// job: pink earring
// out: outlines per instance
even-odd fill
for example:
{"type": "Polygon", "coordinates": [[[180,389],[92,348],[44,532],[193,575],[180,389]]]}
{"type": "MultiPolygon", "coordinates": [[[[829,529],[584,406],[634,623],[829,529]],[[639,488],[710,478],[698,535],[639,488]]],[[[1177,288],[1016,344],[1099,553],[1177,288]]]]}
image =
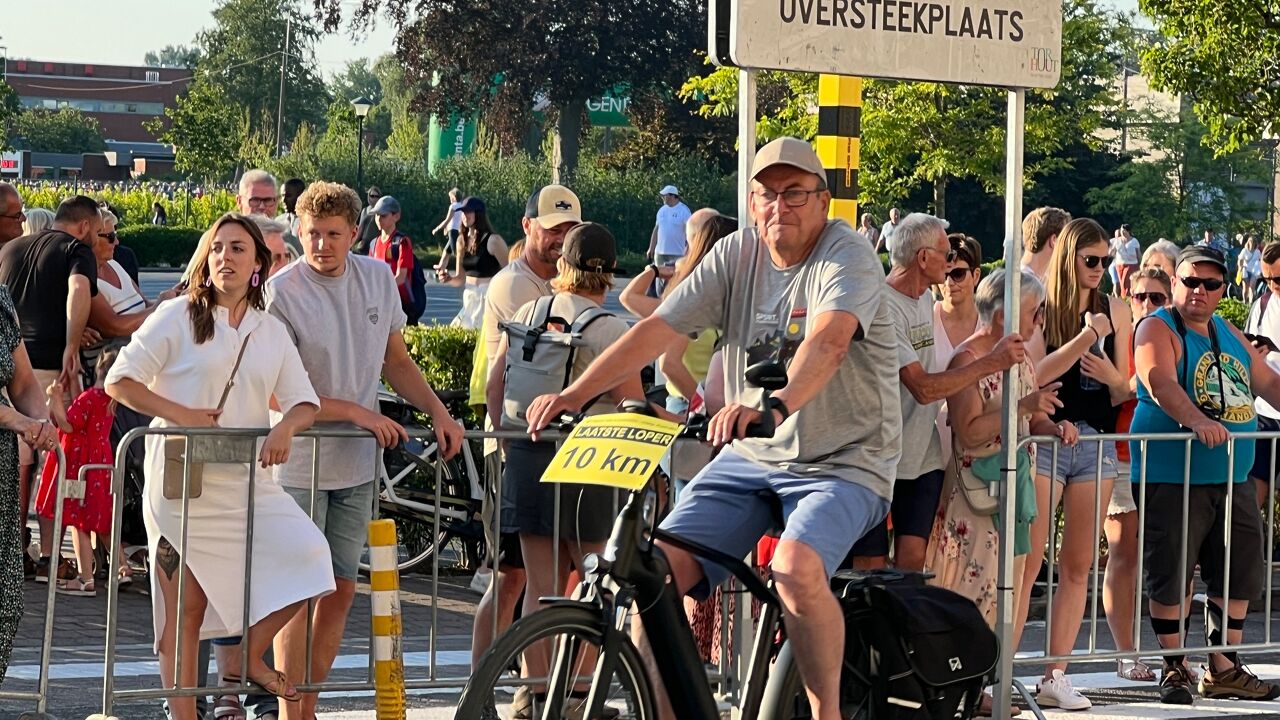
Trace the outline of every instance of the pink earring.
{"type": "Polygon", "coordinates": [[[259,286],[260,282],[260,275],[258,271],[255,271],[251,277],[251,286],[255,288],[259,286]]]}
{"type": "Polygon", "coordinates": [[[212,282],[211,277],[207,277],[203,284],[203,286],[207,288],[212,286],[212,282]]]}

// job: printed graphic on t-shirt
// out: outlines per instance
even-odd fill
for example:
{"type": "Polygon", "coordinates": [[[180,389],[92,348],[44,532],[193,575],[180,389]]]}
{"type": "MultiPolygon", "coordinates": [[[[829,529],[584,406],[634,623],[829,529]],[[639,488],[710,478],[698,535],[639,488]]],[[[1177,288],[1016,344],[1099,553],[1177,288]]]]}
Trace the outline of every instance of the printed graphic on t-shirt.
{"type": "Polygon", "coordinates": [[[757,322],[753,330],[754,339],[747,350],[747,361],[749,365],[767,361],[776,361],[788,366],[805,336],[805,320],[807,316],[807,308],[796,308],[791,311],[788,321],[784,324],[778,323],[776,315],[757,313],[757,322]]]}
{"type": "Polygon", "coordinates": [[[911,326],[908,331],[908,338],[911,344],[912,348],[918,352],[925,348],[931,348],[934,344],[934,331],[931,319],[930,322],[922,324],[911,326]]]}
{"type": "Polygon", "coordinates": [[[1246,423],[1255,417],[1248,371],[1238,359],[1225,353],[1220,353],[1220,363],[1214,364],[1211,352],[1205,352],[1196,363],[1193,375],[1194,399],[1198,406],[1219,408],[1224,398],[1226,407],[1223,411],[1222,421],[1229,423],[1246,423]]]}

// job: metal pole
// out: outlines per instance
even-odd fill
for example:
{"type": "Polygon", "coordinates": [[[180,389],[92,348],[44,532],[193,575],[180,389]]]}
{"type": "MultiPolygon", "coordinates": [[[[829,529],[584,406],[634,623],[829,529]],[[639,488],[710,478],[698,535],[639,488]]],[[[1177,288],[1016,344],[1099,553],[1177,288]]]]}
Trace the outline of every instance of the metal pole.
{"type": "Polygon", "coordinates": [[[283,154],[283,103],[285,91],[286,65],[290,50],[291,18],[287,18],[286,23],[286,31],[284,49],[281,56],[280,79],[277,114],[277,133],[276,137],[277,151],[277,158],[283,154]]]}
{"type": "MultiPolygon", "coordinates": [[[[1014,549],[1011,542],[1016,508],[1016,469],[1018,442],[1017,433],[1018,423],[1017,402],[1021,395],[1016,367],[1004,372],[1002,399],[1004,411],[1001,422],[1003,467],[1001,480],[998,485],[1003,531],[999,551],[997,623],[1000,649],[998,680],[993,706],[993,717],[997,720],[1008,720],[1013,676],[1013,658],[1016,648],[1012,648],[1015,600],[1014,575],[1014,549]]],[[[1020,296],[1020,260],[1022,252],[1021,222],[1022,218],[1023,141],[1025,122],[1025,91],[1021,89],[1009,90],[1008,103],[1006,166],[1006,203],[1004,324],[1006,333],[1018,332],[1020,296]]]]}
{"type": "MultiPolygon", "coordinates": [[[[738,72],[739,85],[738,92],[738,215],[740,228],[746,229],[751,226],[749,193],[750,173],[756,151],[757,93],[757,71],[744,69],[738,72]]],[[[733,615],[733,641],[731,665],[728,680],[735,698],[731,718],[742,720],[740,691],[746,680],[748,669],[748,654],[753,646],[754,637],[750,602],[740,601],[735,604],[733,615]]]]}
{"type": "Polygon", "coordinates": [[[363,184],[363,127],[364,115],[358,115],[357,152],[357,173],[356,188],[358,192],[364,193],[363,184]]]}

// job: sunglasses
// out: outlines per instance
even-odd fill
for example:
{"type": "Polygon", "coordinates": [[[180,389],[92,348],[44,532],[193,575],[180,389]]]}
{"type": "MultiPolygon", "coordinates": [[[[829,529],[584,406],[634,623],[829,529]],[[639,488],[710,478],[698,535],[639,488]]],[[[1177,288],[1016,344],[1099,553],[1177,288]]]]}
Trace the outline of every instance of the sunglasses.
{"type": "Polygon", "coordinates": [[[1280,285],[1280,276],[1272,277],[1263,276],[1262,279],[1266,284],[1271,285],[1280,285]]]}
{"type": "Polygon", "coordinates": [[[1208,278],[1200,278],[1192,276],[1178,278],[1180,283],[1185,287],[1191,290],[1194,290],[1203,286],[1206,292],[1213,292],[1222,288],[1225,284],[1224,280],[1208,278]]]}
{"type": "Polygon", "coordinates": [[[1111,255],[1090,255],[1080,254],[1079,256],[1083,262],[1086,268],[1093,269],[1097,268],[1100,264],[1105,269],[1110,267],[1114,259],[1111,255]]]}
{"type": "Polygon", "coordinates": [[[98,237],[107,239],[111,243],[115,244],[118,240],[118,236],[116,231],[112,231],[105,233],[98,233],[98,237]]]}
{"type": "MultiPolygon", "coordinates": [[[[949,249],[945,251],[945,261],[948,263],[953,263],[959,255],[955,249],[949,249]]],[[[944,251],[937,248],[925,246],[923,250],[942,253],[944,251]]]]}
{"type": "Polygon", "coordinates": [[[945,276],[954,282],[958,283],[963,281],[967,276],[973,272],[973,268],[960,268],[958,267],[946,272],[945,276]]]}
{"type": "Polygon", "coordinates": [[[1157,292],[1136,292],[1131,294],[1131,297],[1140,303],[1145,302],[1149,300],[1153,305],[1162,306],[1166,303],[1168,298],[1165,293],[1157,292]]]}

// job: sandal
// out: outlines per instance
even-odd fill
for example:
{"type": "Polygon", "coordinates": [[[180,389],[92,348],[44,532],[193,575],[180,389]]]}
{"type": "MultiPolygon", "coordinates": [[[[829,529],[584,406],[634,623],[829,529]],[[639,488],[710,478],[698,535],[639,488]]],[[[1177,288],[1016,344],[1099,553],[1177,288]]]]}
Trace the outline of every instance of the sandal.
{"type": "Polygon", "coordinates": [[[218,696],[212,706],[212,717],[216,720],[246,720],[247,714],[237,694],[218,696]]]}
{"type": "Polygon", "coordinates": [[[238,686],[243,682],[253,689],[258,690],[289,702],[298,702],[302,696],[295,687],[291,693],[287,693],[291,685],[284,673],[273,669],[274,676],[265,683],[252,678],[242,678],[238,676],[223,676],[221,679],[223,683],[238,686]]]}
{"type": "Polygon", "coordinates": [[[1157,679],[1155,673],[1144,663],[1140,660],[1136,659],[1118,659],[1116,673],[1119,678],[1131,681],[1142,682],[1153,682],[1157,679]]]}
{"type": "Polygon", "coordinates": [[[96,595],[95,581],[91,578],[78,577],[73,579],[61,580],[57,582],[56,592],[64,595],[84,597],[92,597],[96,595]]]}

